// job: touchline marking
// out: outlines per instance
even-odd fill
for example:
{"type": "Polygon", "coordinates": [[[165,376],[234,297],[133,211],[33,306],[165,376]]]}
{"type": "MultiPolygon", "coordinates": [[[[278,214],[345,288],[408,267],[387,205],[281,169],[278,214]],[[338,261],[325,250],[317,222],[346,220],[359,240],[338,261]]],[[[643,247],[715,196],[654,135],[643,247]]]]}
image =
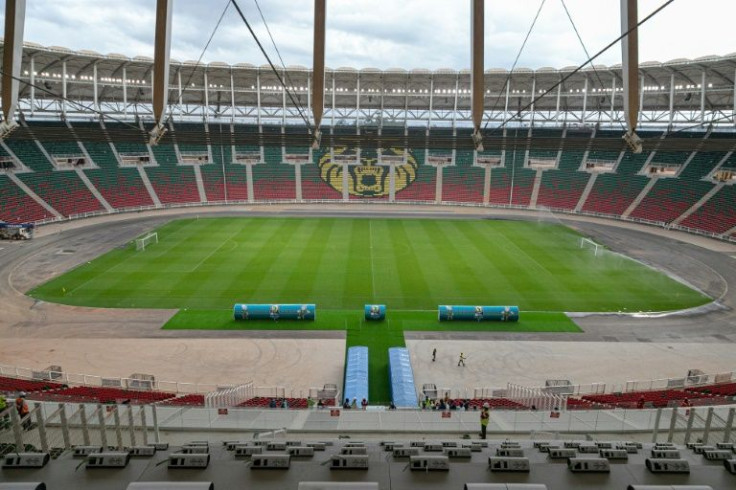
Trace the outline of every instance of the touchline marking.
{"type": "Polygon", "coordinates": [[[216,248],[212,251],[206,256],[198,262],[196,266],[195,266],[190,270],[186,273],[193,273],[207,260],[222,248],[226,243],[231,242],[234,237],[240,232],[238,231],[229,237],[224,241],[216,248]]]}

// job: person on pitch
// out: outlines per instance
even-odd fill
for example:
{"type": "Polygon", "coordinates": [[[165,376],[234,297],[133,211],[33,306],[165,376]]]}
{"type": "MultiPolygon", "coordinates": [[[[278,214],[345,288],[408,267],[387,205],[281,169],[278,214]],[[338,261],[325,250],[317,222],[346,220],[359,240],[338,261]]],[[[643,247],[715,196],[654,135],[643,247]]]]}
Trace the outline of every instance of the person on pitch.
{"type": "Polygon", "coordinates": [[[465,367],[465,363],[466,357],[463,352],[461,352],[459,357],[458,366],[461,366],[465,367]]]}

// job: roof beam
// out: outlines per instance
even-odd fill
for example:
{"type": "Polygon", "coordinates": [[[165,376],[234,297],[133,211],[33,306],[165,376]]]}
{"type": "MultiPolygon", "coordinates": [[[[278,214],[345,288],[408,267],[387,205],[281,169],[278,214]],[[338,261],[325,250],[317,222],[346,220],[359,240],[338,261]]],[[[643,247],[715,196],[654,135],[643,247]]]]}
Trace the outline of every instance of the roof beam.
{"type": "Polygon", "coordinates": [[[471,106],[473,128],[474,128],[472,136],[475,148],[479,151],[483,151],[482,136],[480,132],[484,109],[484,93],[485,89],[484,78],[484,0],[471,0],[472,4],[471,9],[471,106]]]}
{"type": "Polygon", "coordinates": [[[17,107],[23,47],[23,40],[26,0],[6,0],[3,60],[2,89],[1,93],[2,101],[3,120],[0,126],[0,141],[9,134],[17,125],[14,120],[15,111],[17,107]]]}
{"type": "Polygon", "coordinates": [[[313,68],[311,90],[312,111],[315,125],[312,147],[317,150],[320,146],[321,134],[320,127],[322,119],[324,106],[325,80],[325,41],[326,19],[326,0],[315,0],[314,9],[314,30],[313,53],[313,68]]]}
{"type": "Polygon", "coordinates": [[[169,71],[171,39],[171,30],[173,7],[173,0],[157,0],[155,41],[153,71],[154,69],[152,100],[155,125],[150,134],[150,144],[157,144],[166,131],[164,120],[168,99],[169,71]]]}
{"type": "Polygon", "coordinates": [[[627,129],[624,139],[634,153],[640,153],[642,149],[641,141],[636,134],[636,128],[638,120],[639,104],[639,72],[638,49],[638,0],[621,0],[621,26],[622,34],[626,34],[622,40],[622,63],[624,112],[627,129]]]}

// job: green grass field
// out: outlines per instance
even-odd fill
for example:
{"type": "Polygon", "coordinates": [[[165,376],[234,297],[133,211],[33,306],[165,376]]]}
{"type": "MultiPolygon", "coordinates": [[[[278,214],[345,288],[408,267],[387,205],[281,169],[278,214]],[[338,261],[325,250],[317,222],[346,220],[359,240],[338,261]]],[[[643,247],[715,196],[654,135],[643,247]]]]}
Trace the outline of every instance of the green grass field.
{"type": "Polygon", "coordinates": [[[455,330],[580,331],[562,311],[665,311],[693,307],[711,299],[654,270],[610,252],[595,257],[592,252],[578,247],[579,235],[564,226],[533,222],[470,220],[290,218],[221,218],[176,220],[158,229],[159,242],[138,253],[132,243],[114,250],[27,293],[34,298],[72,305],[124,308],[174,308],[180,310],[164,328],[214,329],[335,329],[347,331],[347,345],[369,345],[370,356],[371,400],[388,400],[386,348],[404,345],[403,330],[455,330]],[[317,322],[234,322],[231,309],[235,302],[272,303],[317,303],[317,322]],[[473,304],[518,305],[522,311],[519,324],[438,323],[435,310],[439,304],[473,304]],[[378,325],[364,324],[361,310],[366,303],[385,303],[388,308],[388,321],[378,325]]]}

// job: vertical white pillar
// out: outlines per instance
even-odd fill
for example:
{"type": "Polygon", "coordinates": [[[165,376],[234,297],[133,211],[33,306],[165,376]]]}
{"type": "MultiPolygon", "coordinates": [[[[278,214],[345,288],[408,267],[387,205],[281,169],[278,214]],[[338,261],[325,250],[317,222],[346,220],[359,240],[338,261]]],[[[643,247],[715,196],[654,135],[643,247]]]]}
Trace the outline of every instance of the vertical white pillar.
{"type": "Polygon", "coordinates": [[[641,124],[642,123],[643,115],[642,117],[643,109],[644,97],[645,77],[642,75],[640,83],[639,104],[639,111],[637,123],[637,126],[641,124]]]}
{"type": "Polygon", "coordinates": [[[700,117],[701,121],[701,125],[704,125],[705,121],[705,112],[706,90],[706,74],[704,69],[701,73],[701,94],[700,109],[701,115],[700,117]]]}
{"type": "Polygon", "coordinates": [[[234,124],[235,114],[235,98],[234,81],[234,77],[233,72],[231,66],[230,73],[230,84],[231,106],[231,124],[234,124]]]}
{"type": "Polygon", "coordinates": [[[355,121],[356,125],[356,129],[360,127],[360,73],[359,71],[357,75],[356,86],[356,117],[355,121]]]}
{"type": "Polygon", "coordinates": [[[204,118],[206,124],[209,120],[209,109],[210,111],[209,102],[209,88],[207,72],[205,67],[203,74],[203,78],[204,88],[203,86],[204,94],[204,118]]]}
{"type": "Polygon", "coordinates": [[[178,111],[180,119],[182,118],[184,112],[183,107],[183,91],[181,73],[181,66],[177,71],[178,98],[178,105],[179,109],[178,111]]]}
{"type": "Polygon", "coordinates": [[[260,69],[257,69],[256,78],[257,102],[257,112],[256,110],[257,124],[260,130],[261,122],[261,88],[260,73],[260,69]]]}
{"type": "Polygon", "coordinates": [[[583,102],[581,118],[581,123],[584,124],[586,116],[587,108],[588,84],[588,80],[587,75],[584,82],[583,95],[583,102]]]}
{"type": "Polygon", "coordinates": [[[612,77],[611,108],[611,116],[612,122],[613,122],[615,111],[615,105],[616,89],[617,91],[616,84],[616,77],[614,76],[612,77]]]}
{"type": "Polygon", "coordinates": [[[126,68],[124,65],[122,68],[122,76],[123,98],[123,113],[126,117],[127,115],[127,73],[126,68]]]}
{"type": "Polygon", "coordinates": [[[295,194],[296,200],[301,203],[302,199],[302,195],[301,174],[301,163],[297,163],[294,165],[295,177],[295,187],[296,185],[295,194]]]}
{"type": "Polygon", "coordinates": [[[392,162],[389,167],[389,173],[390,171],[389,178],[389,202],[395,202],[395,166],[392,162]]]}
{"type": "Polygon", "coordinates": [[[99,111],[98,94],[98,76],[97,65],[96,61],[93,65],[93,107],[95,111],[99,111]]]}
{"type": "Polygon", "coordinates": [[[436,168],[436,180],[435,201],[438,205],[442,202],[442,198],[443,176],[443,166],[439,164],[436,168]]]}
{"type": "Polygon", "coordinates": [[[673,123],[674,117],[674,107],[675,85],[675,78],[674,73],[672,73],[670,79],[669,103],[669,126],[671,127],[673,123]]]}
{"type": "Polygon", "coordinates": [[[30,58],[30,93],[31,115],[35,114],[34,113],[35,107],[35,60],[32,55],[30,58]]]}
{"type": "Polygon", "coordinates": [[[534,104],[536,89],[536,77],[534,74],[532,82],[531,99],[530,109],[531,113],[530,118],[530,127],[533,127],[534,121],[534,116],[535,108],[534,104]]]}
{"type": "MultiPolygon", "coordinates": [[[[431,125],[433,112],[434,89],[434,72],[430,75],[430,79],[429,102],[429,108],[428,127],[432,126],[431,125]]],[[[736,114],[736,105],[735,107],[734,111],[736,114]]],[[[734,103],[736,104],[736,99],[734,103]]],[[[736,88],[736,83],[735,86],[736,88]]]]}
{"type": "Polygon", "coordinates": [[[335,124],[336,100],[336,88],[335,75],[333,71],[332,78],[332,116],[331,118],[333,128],[335,124]]]}
{"type": "Polygon", "coordinates": [[[61,104],[62,114],[65,118],[66,114],[66,109],[67,87],[67,65],[65,59],[62,63],[62,97],[61,104]]]}
{"type": "Polygon", "coordinates": [[[458,106],[459,78],[459,71],[456,76],[456,81],[454,93],[455,97],[454,98],[453,114],[452,121],[452,128],[454,129],[456,126],[458,106]]]}
{"type": "MultiPolygon", "coordinates": [[[[286,122],[286,92],[287,88],[285,84],[283,85],[282,86],[282,126],[285,126],[286,122]]],[[[282,80],[286,80],[285,74],[285,70],[283,73],[282,71],[282,80]]]]}

